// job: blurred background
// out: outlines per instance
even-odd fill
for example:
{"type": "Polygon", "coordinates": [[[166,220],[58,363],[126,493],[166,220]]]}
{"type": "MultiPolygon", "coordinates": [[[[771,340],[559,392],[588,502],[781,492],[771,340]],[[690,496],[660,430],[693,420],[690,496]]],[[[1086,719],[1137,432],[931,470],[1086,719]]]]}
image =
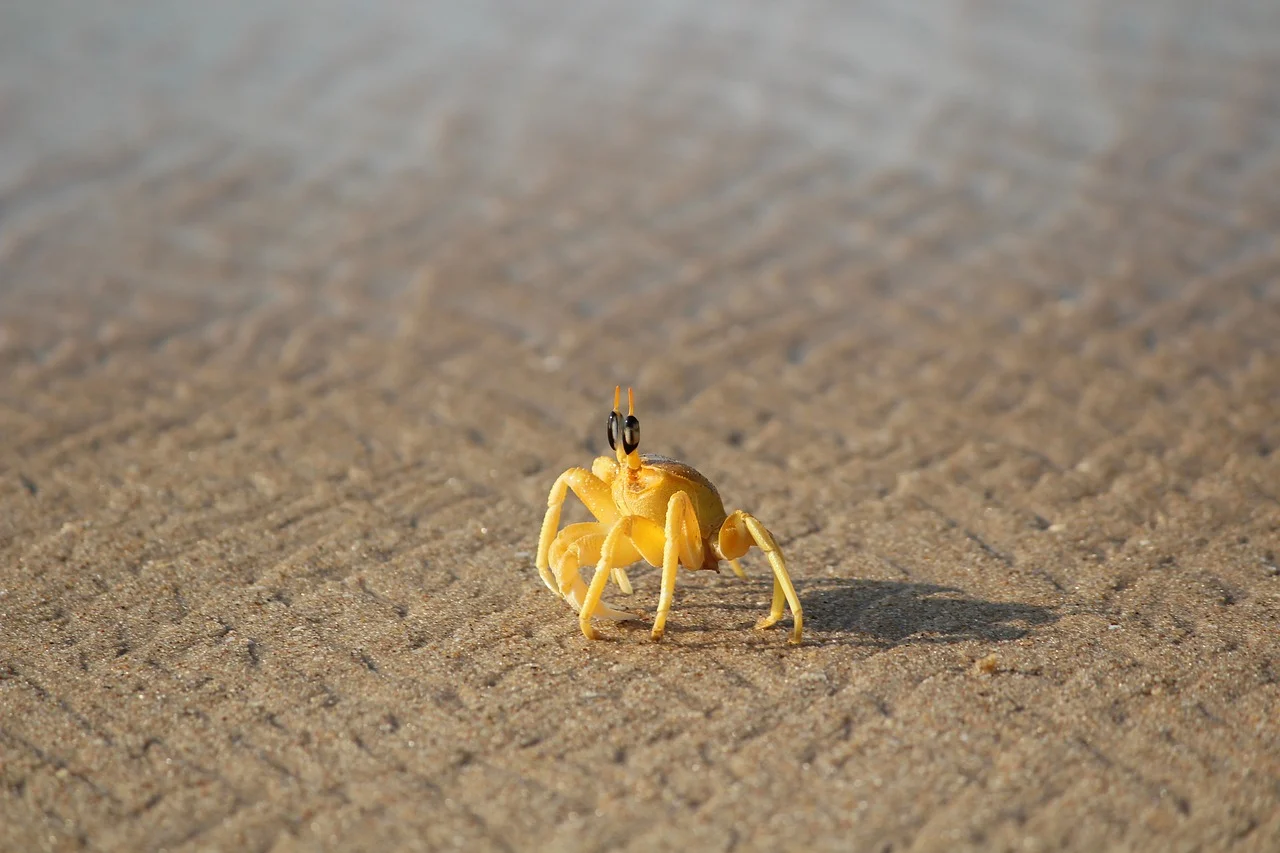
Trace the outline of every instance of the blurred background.
{"type": "MultiPolygon", "coordinates": [[[[796,319],[790,335],[817,344],[833,329],[875,322],[874,294],[918,294],[934,311],[989,289],[980,313],[998,325],[1047,300],[1075,299],[1113,279],[1141,298],[1164,298],[1184,286],[1194,265],[1244,256],[1267,242],[1247,225],[1273,213],[1275,161],[1253,153],[1275,130],[1274,8],[1271,4],[935,2],[900,4],[616,4],[522,8],[501,5],[322,3],[227,3],[208,11],[184,3],[128,2],[100,8],[61,2],[7,4],[0,34],[5,352],[42,352],[64,340],[75,311],[44,311],[36,303],[74,294],[81,311],[158,322],[154,335],[169,334],[213,313],[232,321],[266,302],[304,298],[351,322],[390,323],[432,282],[435,304],[501,327],[528,352],[568,366],[601,365],[608,385],[620,367],[600,344],[626,327],[641,378],[665,345],[697,350],[765,303],[775,318],[797,299],[819,307],[826,326],[796,319]],[[1158,219],[1162,239],[1115,236],[1116,225],[1158,219]],[[65,247],[93,244],[91,270],[65,247]],[[664,323],[629,322],[634,305],[664,323]]],[[[1128,296],[1107,294],[1120,315],[1128,296]]]]}

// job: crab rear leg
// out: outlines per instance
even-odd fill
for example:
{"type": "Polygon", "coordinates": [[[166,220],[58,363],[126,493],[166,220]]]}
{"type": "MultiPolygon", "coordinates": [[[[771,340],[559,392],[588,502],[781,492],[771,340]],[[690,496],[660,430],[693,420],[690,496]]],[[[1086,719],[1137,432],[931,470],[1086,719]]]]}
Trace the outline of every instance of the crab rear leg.
{"type": "Polygon", "coordinates": [[[723,524],[719,533],[717,546],[722,558],[732,560],[740,558],[753,544],[764,551],[773,571],[775,581],[770,613],[757,623],[757,628],[767,628],[777,623],[784,613],[784,604],[789,605],[793,616],[793,628],[790,638],[790,643],[797,644],[801,642],[803,627],[803,613],[796,591],[787,571],[785,561],[771,533],[756,518],[745,512],[739,510],[732,513],[723,524]]]}

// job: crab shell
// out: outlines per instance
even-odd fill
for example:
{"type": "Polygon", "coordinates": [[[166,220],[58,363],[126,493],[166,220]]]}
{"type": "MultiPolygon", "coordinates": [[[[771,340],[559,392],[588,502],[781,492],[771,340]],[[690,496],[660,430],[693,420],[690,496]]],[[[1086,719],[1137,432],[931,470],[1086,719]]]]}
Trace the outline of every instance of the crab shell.
{"type": "MultiPolygon", "coordinates": [[[[703,566],[693,568],[719,570],[717,538],[727,516],[720,493],[707,478],[691,466],[671,458],[655,454],[640,454],[641,467],[633,470],[627,466],[610,466],[614,469],[600,478],[610,483],[614,502],[620,514],[642,516],[663,525],[671,496],[678,491],[684,491],[691,499],[705,543],[703,566]],[[623,475],[617,476],[620,468],[623,475]]],[[[597,461],[612,463],[606,456],[597,461]]]]}

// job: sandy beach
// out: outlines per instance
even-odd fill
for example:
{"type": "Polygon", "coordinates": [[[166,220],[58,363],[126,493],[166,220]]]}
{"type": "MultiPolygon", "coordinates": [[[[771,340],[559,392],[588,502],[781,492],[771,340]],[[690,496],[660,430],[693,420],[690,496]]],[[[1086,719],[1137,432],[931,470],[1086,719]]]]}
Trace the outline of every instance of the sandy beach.
{"type": "MultiPolygon", "coordinates": [[[[101,5],[21,0],[0,8],[0,851],[353,850],[1280,851],[1280,6],[1271,2],[1004,3],[394,4],[291,0],[206,6],[162,0],[101,5]],[[748,574],[682,572],[663,642],[650,642],[647,624],[602,624],[593,643],[533,566],[548,491],[558,474],[607,450],[606,420],[617,383],[635,388],[645,450],[686,460],[776,534],[805,610],[805,643],[788,646],[789,622],[754,631],[771,602],[770,568],[758,550],[744,560],[748,574]]],[[[660,571],[634,567],[635,596],[608,591],[611,605],[654,614],[660,571]]]]}

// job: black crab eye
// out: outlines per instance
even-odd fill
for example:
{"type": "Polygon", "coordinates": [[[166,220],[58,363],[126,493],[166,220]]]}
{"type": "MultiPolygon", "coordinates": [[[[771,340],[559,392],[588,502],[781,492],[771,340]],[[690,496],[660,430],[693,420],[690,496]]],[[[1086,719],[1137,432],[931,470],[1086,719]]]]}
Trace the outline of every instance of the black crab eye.
{"type": "Polygon", "coordinates": [[[634,451],[638,447],[640,435],[640,426],[638,418],[633,415],[628,415],[622,430],[622,439],[624,451],[629,454],[634,451]]]}
{"type": "Polygon", "coordinates": [[[622,439],[622,425],[620,413],[615,410],[610,413],[608,420],[608,441],[611,448],[616,450],[618,444],[622,439]]]}

